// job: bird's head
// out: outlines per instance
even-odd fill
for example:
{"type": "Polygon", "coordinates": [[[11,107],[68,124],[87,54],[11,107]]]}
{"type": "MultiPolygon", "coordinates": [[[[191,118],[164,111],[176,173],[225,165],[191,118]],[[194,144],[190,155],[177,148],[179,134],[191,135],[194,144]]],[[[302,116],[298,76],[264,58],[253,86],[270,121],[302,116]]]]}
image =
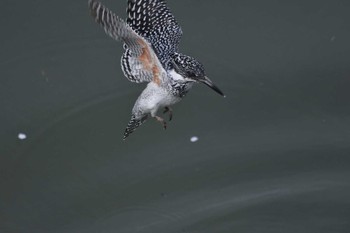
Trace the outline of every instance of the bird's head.
{"type": "Polygon", "coordinates": [[[225,97],[225,96],[221,90],[207,77],[205,73],[204,66],[198,61],[194,58],[186,55],[180,54],[177,53],[173,58],[174,64],[173,62],[173,66],[176,72],[180,74],[184,77],[186,81],[193,82],[200,82],[205,84],[219,94],[225,97]]]}

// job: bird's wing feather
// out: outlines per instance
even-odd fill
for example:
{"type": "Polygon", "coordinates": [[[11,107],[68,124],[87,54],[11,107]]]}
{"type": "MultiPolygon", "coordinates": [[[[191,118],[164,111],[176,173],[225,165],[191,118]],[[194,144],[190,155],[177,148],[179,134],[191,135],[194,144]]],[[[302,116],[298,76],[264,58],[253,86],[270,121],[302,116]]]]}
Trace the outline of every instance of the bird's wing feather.
{"type": "Polygon", "coordinates": [[[128,0],[127,17],[127,23],[140,35],[145,38],[152,46],[163,66],[167,68],[169,65],[171,57],[174,53],[178,51],[178,46],[182,35],[182,31],[175,18],[167,6],[164,0],[128,0]]]}
{"type": "Polygon", "coordinates": [[[159,84],[160,80],[160,76],[162,72],[162,68],[160,63],[150,44],[133,30],[129,25],[100,3],[93,0],[89,0],[89,6],[91,14],[96,22],[100,24],[108,35],[117,40],[124,42],[127,48],[122,58],[122,66],[125,76],[131,81],[136,83],[153,81],[159,84]]]}

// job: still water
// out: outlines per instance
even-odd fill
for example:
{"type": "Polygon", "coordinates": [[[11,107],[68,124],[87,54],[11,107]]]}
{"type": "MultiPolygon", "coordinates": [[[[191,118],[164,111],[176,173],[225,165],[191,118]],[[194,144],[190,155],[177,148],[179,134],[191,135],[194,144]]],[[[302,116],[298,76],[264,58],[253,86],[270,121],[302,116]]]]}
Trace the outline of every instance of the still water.
{"type": "MultiPolygon", "coordinates": [[[[121,45],[108,38],[88,14],[87,1],[14,1],[4,0],[0,25],[2,29],[0,61],[0,186],[0,233],[44,232],[61,233],[91,232],[194,233],[256,232],[314,232],[321,233],[350,232],[350,111],[349,106],[350,62],[350,3],[346,1],[267,1],[249,0],[221,1],[169,0],[168,4],[182,26],[184,33],[180,50],[199,59],[205,66],[208,75],[228,96],[224,99],[204,86],[197,85],[182,102],[174,107],[174,117],[165,132],[157,122],[151,120],[141,127],[124,142],[122,138],[134,102],[144,86],[131,83],[123,77],[119,63],[122,50],[121,45]]],[[[124,17],[126,1],[103,0],[103,3],[124,17]]]]}

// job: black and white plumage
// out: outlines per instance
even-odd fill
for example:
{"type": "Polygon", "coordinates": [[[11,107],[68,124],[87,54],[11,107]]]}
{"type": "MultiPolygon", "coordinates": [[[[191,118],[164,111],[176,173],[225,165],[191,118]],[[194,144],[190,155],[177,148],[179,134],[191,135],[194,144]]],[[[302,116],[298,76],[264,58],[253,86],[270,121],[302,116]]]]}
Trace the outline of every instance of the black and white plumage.
{"type": "Polygon", "coordinates": [[[224,96],[222,92],[215,86],[211,80],[206,77],[203,65],[192,57],[182,54],[178,52],[178,46],[183,32],[174,17],[166,5],[164,0],[128,0],[127,14],[127,18],[126,22],[117,16],[100,3],[93,0],[89,0],[89,7],[92,15],[96,22],[100,24],[108,35],[117,40],[124,42],[124,47],[125,51],[122,56],[121,63],[122,69],[125,75],[130,81],[138,83],[144,82],[148,82],[147,86],[136,101],[132,111],[131,119],[124,133],[124,139],[151,116],[162,123],[163,127],[166,128],[166,121],[157,115],[158,109],[163,108],[172,116],[172,112],[170,106],[180,101],[190,89],[195,82],[201,82],[207,85],[220,94],[224,96]]]}
{"type": "Polygon", "coordinates": [[[149,41],[158,57],[158,58],[165,69],[170,69],[171,57],[178,51],[178,47],[182,35],[182,31],[173,15],[168,8],[163,0],[135,0],[133,1],[128,1],[127,16],[127,22],[135,31],[137,33],[148,41],[149,41]]]}

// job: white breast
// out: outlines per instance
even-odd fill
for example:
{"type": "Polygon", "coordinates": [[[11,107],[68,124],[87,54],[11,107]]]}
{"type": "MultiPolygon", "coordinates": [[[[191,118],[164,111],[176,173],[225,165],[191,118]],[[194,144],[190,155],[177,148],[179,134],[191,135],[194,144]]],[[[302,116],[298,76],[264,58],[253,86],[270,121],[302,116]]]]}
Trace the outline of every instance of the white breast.
{"type": "Polygon", "coordinates": [[[166,89],[163,87],[153,82],[150,82],[145,89],[141,94],[134,105],[133,112],[136,115],[140,113],[144,114],[151,113],[152,116],[155,116],[159,108],[162,108],[166,106],[170,106],[176,103],[182,99],[180,98],[175,96],[166,89]]]}

